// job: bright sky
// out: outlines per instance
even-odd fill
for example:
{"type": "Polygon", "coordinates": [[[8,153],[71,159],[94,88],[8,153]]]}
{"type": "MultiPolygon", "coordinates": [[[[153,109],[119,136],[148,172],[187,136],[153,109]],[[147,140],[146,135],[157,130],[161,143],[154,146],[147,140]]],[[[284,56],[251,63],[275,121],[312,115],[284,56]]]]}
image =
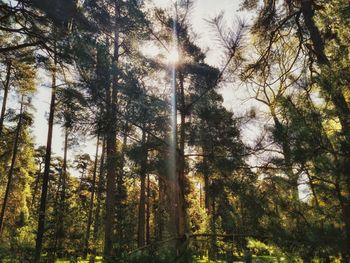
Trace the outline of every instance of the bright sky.
{"type": "MultiPolygon", "coordinates": [[[[223,55],[216,39],[215,38],[215,34],[208,24],[204,19],[209,19],[214,17],[222,11],[224,12],[224,17],[229,27],[236,19],[239,2],[238,0],[196,0],[189,18],[191,24],[194,32],[197,36],[197,44],[204,50],[208,50],[207,55],[207,63],[218,66],[222,65],[223,59],[223,55]]],[[[35,116],[34,133],[37,145],[46,145],[47,135],[47,118],[49,109],[50,95],[50,78],[42,77],[37,83],[44,83],[38,89],[38,94],[34,97],[33,102],[37,110],[35,116]]],[[[242,107],[242,101],[237,94],[239,94],[235,85],[231,84],[222,89],[225,101],[225,105],[231,110],[243,112],[247,107],[242,107]]],[[[55,126],[54,131],[53,152],[58,155],[62,155],[62,147],[63,145],[61,132],[59,127],[55,126]]],[[[154,6],[166,8],[171,6],[171,0],[153,0],[154,6]]],[[[80,150],[89,153],[90,155],[94,155],[95,149],[94,143],[89,142],[85,148],[80,150]]],[[[70,151],[70,156],[73,156],[79,152],[70,151]]]]}
{"type": "MultiPolygon", "coordinates": [[[[209,49],[207,55],[207,63],[215,65],[219,65],[222,55],[217,47],[219,42],[215,39],[215,34],[212,29],[205,20],[213,18],[222,12],[224,12],[226,21],[228,26],[232,25],[238,15],[240,15],[237,11],[239,8],[239,4],[240,0],[196,0],[192,9],[192,11],[189,15],[189,20],[192,26],[192,28],[197,37],[196,36],[197,44],[204,50],[209,49]]],[[[154,6],[166,8],[171,6],[172,0],[153,0],[154,6]]]]}

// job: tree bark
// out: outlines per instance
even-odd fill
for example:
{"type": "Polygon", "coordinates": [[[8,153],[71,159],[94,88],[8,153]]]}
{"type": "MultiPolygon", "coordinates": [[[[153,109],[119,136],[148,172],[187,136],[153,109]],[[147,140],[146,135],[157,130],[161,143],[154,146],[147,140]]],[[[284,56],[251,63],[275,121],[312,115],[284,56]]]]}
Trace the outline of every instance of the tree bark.
{"type": "Polygon", "coordinates": [[[142,132],[142,153],[140,167],[140,178],[141,182],[140,193],[139,203],[138,220],[138,247],[143,247],[145,244],[145,212],[146,198],[145,194],[146,184],[146,174],[147,156],[146,141],[146,133],[144,129],[142,132]]]}
{"type": "Polygon", "coordinates": [[[204,196],[205,202],[205,207],[207,211],[207,214],[210,215],[212,210],[210,196],[209,190],[210,188],[209,175],[208,173],[207,158],[205,155],[203,158],[203,162],[204,168],[203,166],[204,186],[204,192],[205,198],[204,196]]]}
{"type": "Polygon", "coordinates": [[[10,85],[11,67],[11,61],[8,61],[6,72],[6,79],[4,85],[4,94],[1,111],[0,116],[0,137],[1,139],[3,129],[3,125],[6,111],[6,109],[8,94],[10,85]]]}
{"type": "Polygon", "coordinates": [[[93,172],[92,184],[91,189],[91,193],[89,207],[87,224],[85,240],[84,254],[83,256],[85,260],[89,251],[89,246],[90,232],[92,221],[92,217],[94,201],[95,191],[96,178],[97,170],[98,155],[99,143],[99,135],[97,135],[97,139],[96,148],[95,158],[93,172]]]}
{"type": "Polygon", "coordinates": [[[45,163],[41,196],[40,203],[39,212],[37,233],[36,240],[36,244],[34,258],[34,263],[39,263],[41,255],[42,246],[44,233],[45,229],[45,218],[47,197],[49,180],[50,168],[52,145],[53,129],[55,108],[56,94],[56,69],[57,63],[56,54],[55,54],[53,67],[52,74],[52,78],[51,97],[49,118],[48,127],[48,132],[46,148],[45,163]]]}
{"type": "Polygon", "coordinates": [[[217,231],[216,226],[217,214],[216,209],[215,198],[212,198],[210,207],[211,206],[212,207],[210,217],[210,230],[212,235],[210,239],[210,247],[208,253],[209,259],[213,259],[216,260],[217,252],[217,236],[216,238],[217,231]]]}
{"type": "Polygon", "coordinates": [[[106,181],[107,185],[106,194],[106,209],[105,230],[104,259],[108,261],[112,259],[113,255],[113,246],[115,226],[115,208],[116,184],[117,154],[116,150],[117,120],[117,92],[118,72],[117,70],[119,58],[119,19],[120,13],[118,0],[116,0],[114,8],[115,10],[115,19],[114,42],[113,69],[112,88],[111,95],[109,100],[108,119],[109,124],[106,136],[107,146],[107,170],[106,181]]]}
{"type": "Polygon", "coordinates": [[[22,95],[20,110],[19,120],[17,125],[14,144],[13,149],[11,164],[8,175],[8,179],[4,197],[0,216],[0,236],[2,235],[3,225],[4,218],[8,199],[10,191],[11,191],[11,187],[15,165],[18,150],[19,140],[22,123],[23,108],[24,100],[24,95],[22,95]]]}
{"type": "Polygon", "coordinates": [[[164,188],[165,188],[163,179],[159,176],[158,183],[158,204],[156,213],[156,217],[155,236],[155,240],[157,241],[161,241],[163,237],[164,223],[165,200],[165,192],[164,188]]]}
{"type": "Polygon", "coordinates": [[[146,175],[141,173],[140,176],[141,180],[140,197],[139,202],[138,221],[138,247],[143,247],[145,244],[145,187],[146,175]]]}
{"type": "Polygon", "coordinates": [[[37,173],[37,177],[34,184],[34,189],[32,197],[32,200],[30,204],[30,209],[32,209],[35,202],[35,200],[38,190],[39,186],[39,182],[41,178],[42,162],[39,163],[39,168],[37,173]]]}
{"type": "Polygon", "coordinates": [[[126,212],[125,207],[125,203],[127,191],[124,182],[124,173],[125,157],[128,138],[128,130],[129,124],[126,120],[123,130],[124,134],[123,137],[122,148],[120,154],[120,161],[118,169],[117,177],[117,181],[116,186],[117,184],[116,197],[116,221],[117,219],[116,226],[117,230],[116,232],[117,238],[116,236],[116,241],[119,245],[119,249],[116,250],[117,256],[121,256],[123,252],[125,244],[126,246],[125,239],[125,233],[123,225],[125,225],[125,214],[126,212]]]}
{"type": "Polygon", "coordinates": [[[64,150],[63,164],[62,171],[62,186],[60,194],[60,203],[59,201],[60,207],[60,211],[58,223],[59,223],[58,232],[60,234],[58,238],[58,242],[59,248],[58,246],[58,251],[61,252],[62,250],[64,235],[64,218],[66,207],[66,203],[65,205],[66,200],[67,172],[67,158],[68,148],[69,128],[65,126],[64,150]]]}
{"type": "Polygon", "coordinates": [[[106,141],[103,137],[102,142],[102,150],[101,154],[99,172],[99,176],[96,196],[97,202],[96,207],[94,224],[93,241],[94,246],[93,251],[93,255],[95,258],[96,254],[96,244],[100,227],[100,222],[99,224],[100,218],[100,214],[102,197],[102,193],[104,189],[104,172],[105,166],[104,168],[105,152],[106,141]]]}
{"type": "Polygon", "coordinates": [[[148,173],[147,175],[147,199],[146,203],[147,207],[146,214],[146,244],[149,245],[150,243],[150,209],[150,201],[151,197],[150,192],[150,177],[148,173]]]}
{"type": "Polygon", "coordinates": [[[303,15],[305,24],[310,34],[311,40],[313,44],[315,54],[317,59],[320,64],[329,64],[329,61],[324,51],[324,42],[318,29],[313,20],[314,13],[314,9],[313,4],[311,0],[301,0],[301,11],[303,15]]]}
{"type": "Polygon", "coordinates": [[[176,184],[177,204],[176,202],[177,208],[176,222],[177,232],[177,237],[183,237],[188,230],[187,225],[186,205],[185,192],[186,185],[185,170],[185,158],[184,154],[185,144],[185,108],[186,110],[185,100],[184,81],[182,75],[179,73],[180,99],[181,108],[180,113],[180,126],[178,158],[178,176],[176,184]]]}
{"type": "Polygon", "coordinates": [[[54,203],[53,208],[54,206],[55,222],[55,232],[54,243],[52,251],[49,252],[49,257],[51,261],[55,262],[55,261],[59,253],[59,249],[58,248],[59,242],[58,242],[60,234],[60,226],[63,210],[62,212],[59,198],[60,200],[60,194],[62,190],[63,172],[63,168],[59,173],[59,178],[58,182],[56,195],[54,199],[54,203]]]}

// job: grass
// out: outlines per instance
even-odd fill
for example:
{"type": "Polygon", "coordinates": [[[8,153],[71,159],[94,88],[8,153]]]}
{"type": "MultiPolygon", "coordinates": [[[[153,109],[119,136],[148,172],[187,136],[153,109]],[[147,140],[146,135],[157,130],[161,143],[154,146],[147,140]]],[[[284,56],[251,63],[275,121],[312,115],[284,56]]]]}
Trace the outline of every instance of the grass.
{"type": "MultiPolygon", "coordinates": [[[[254,262],[267,263],[275,263],[280,262],[275,258],[277,257],[269,256],[253,256],[253,258],[254,262]]],[[[207,257],[203,257],[203,259],[201,259],[198,257],[196,257],[195,260],[196,263],[223,263],[227,261],[219,260],[215,261],[211,260],[209,261],[207,257]]],[[[239,258],[241,259],[235,260],[238,262],[245,262],[243,258],[239,258]]]]}
{"type": "MultiPolygon", "coordinates": [[[[203,257],[202,259],[199,257],[197,257],[194,259],[196,263],[223,263],[227,261],[219,260],[216,261],[210,260],[209,261],[207,257],[203,257]]],[[[277,262],[276,258],[267,256],[264,256],[260,257],[254,257],[254,258],[262,261],[256,261],[259,262],[265,263],[270,262],[277,262]]],[[[60,259],[55,262],[57,263],[67,263],[71,262],[67,259],[60,259]]],[[[86,260],[78,259],[77,263],[87,263],[90,261],[86,260]]],[[[101,262],[102,262],[102,257],[97,257],[95,261],[96,263],[101,262]]],[[[241,260],[242,262],[245,260],[241,260]]]]}
{"type": "Polygon", "coordinates": [[[210,260],[210,261],[206,258],[201,259],[199,258],[195,258],[195,262],[198,263],[223,263],[226,261],[219,261],[221,260],[216,261],[210,260]]]}
{"type": "MultiPolygon", "coordinates": [[[[57,262],[55,263],[70,263],[69,259],[59,259],[55,261],[57,262]]],[[[81,263],[89,263],[89,260],[85,260],[81,259],[78,258],[78,261],[76,262],[81,263]]],[[[102,257],[96,257],[95,261],[96,263],[101,262],[102,262],[102,257]]]]}

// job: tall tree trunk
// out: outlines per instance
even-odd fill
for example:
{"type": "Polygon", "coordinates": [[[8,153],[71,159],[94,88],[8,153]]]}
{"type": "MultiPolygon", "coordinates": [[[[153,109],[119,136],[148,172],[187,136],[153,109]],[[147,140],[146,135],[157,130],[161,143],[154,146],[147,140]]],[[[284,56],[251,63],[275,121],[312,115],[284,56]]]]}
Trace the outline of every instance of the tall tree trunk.
{"type": "Polygon", "coordinates": [[[52,77],[51,96],[50,109],[48,125],[48,132],[46,148],[45,163],[41,195],[39,211],[38,222],[34,260],[35,263],[39,263],[41,255],[42,246],[44,233],[45,229],[45,222],[46,206],[48,189],[50,169],[51,154],[52,146],[53,129],[55,108],[56,94],[56,69],[57,63],[56,54],[54,54],[54,63],[52,71],[52,77]]]}
{"type": "Polygon", "coordinates": [[[215,198],[212,198],[210,206],[212,207],[210,217],[210,229],[212,236],[211,234],[210,243],[210,247],[208,253],[209,259],[214,259],[215,261],[217,254],[217,236],[216,238],[217,230],[216,226],[217,216],[216,207],[215,198]]]}
{"type": "Polygon", "coordinates": [[[109,124],[107,134],[107,170],[106,181],[107,185],[106,194],[106,208],[105,231],[104,257],[108,262],[113,256],[113,246],[115,226],[115,208],[116,184],[117,154],[116,150],[117,120],[117,97],[118,89],[117,91],[118,76],[119,48],[119,20],[120,12],[119,1],[115,0],[115,18],[114,41],[113,69],[112,88],[109,104],[108,115],[108,120],[109,124]]]}
{"type": "Polygon", "coordinates": [[[146,175],[141,173],[140,176],[141,181],[140,194],[139,204],[138,215],[138,247],[141,247],[145,245],[145,187],[146,175]]]}
{"type": "Polygon", "coordinates": [[[209,191],[210,187],[209,176],[208,171],[207,158],[205,155],[203,158],[203,167],[204,185],[204,193],[205,207],[207,211],[207,214],[210,215],[211,213],[212,208],[211,206],[210,193],[209,191]]]}
{"type": "Polygon", "coordinates": [[[184,153],[185,147],[185,135],[186,113],[185,97],[184,84],[184,80],[183,75],[179,73],[179,89],[180,94],[179,98],[180,104],[180,123],[178,140],[177,163],[176,172],[175,170],[176,177],[173,184],[175,199],[173,205],[172,203],[169,205],[174,206],[174,214],[176,234],[177,240],[175,250],[176,248],[176,257],[178,261],[184,254],[187,249],[187,245],[186,234],[188,234],[189,230],[187,222],[187,211],[186,194],[185,190],[187,186],[187,179],[185,175],[185,157],[184,153]]]}
{"type": "Polygon", "coordinates": [[[10,85],[11,67],[11,61],[8,61],[6,72],[6,79],[4,85],[4,94],[1,111],[0,116],[0,139],[2,134],[3,129],[3,125],[6,111],[6,109],[8,94],[10,85]]]}
{"type": "Polygon", "coordinates": [[[83,255],[86,260],[87,256],[87,255],[89,251],[89,246],[90,232],[92,221],[93,206],[94,202],[95,190],[96,179],[97,169],[98,156],[99,142],[99,133],[97,136],[96,150],[95,157],[93,172],[92,184],[90,200],[89,207],[87,224],[85,240],[84,255],[83,255]]]}
{"type": "Polygon", "coordinates": [[[128,130],[129,124],[127,120],[122,131],[124,132],[123,139],[122,148],[120,154],[120,160],[119,167],[117,175],[117,180],[116,203],[116,219],[117,221],[116,226],[117,230],[116,232],[117,236],[116,240],[119,245],[119,249],[116,252],[118,257],[122,254],[125,246],[126,245],[125,240],[126,235],[124,229],[125,221],[125,201],[127,197],[127,193],[126,188],[124,182],[124,173],[125,157],[128,138],[128,130]]]}
{"type": "Polygon", "coordinates": [[[64,216],[66,212],[66,197],[67,177],[67,160],[68,148],[69,128],[65,127],[64,148],[63,166],[62,169],[62,188],[60,194],[60,203],[59,201],[60,207],[60,211],[59,218],[58,223],[59,221],[58,234],[59,232],[58,242],[59,246],[57,251],[62,252],[62,248],[65,234],[64,233],[64,216]]]}
{"type": "Polygon", "coordinates": [[[202,206],[204,205],[202,204],[206,202],[203,202],[203,190],[202,183],[199,183],[199,204],[200,208],[206,207],[204,206],[206,205],[202,206]]]}
{"type": "Polygon", "coordinates": [[[146,198],[145,194],[146,186],[146,174],[147,156],[148,152],[146,148],[146,133],[144,129],[142,132],[142,153],[140,167],[140,178],[141,182],[140,193],[139,203],[138,218],[138,247],[141,247],[145,245],[145,210],[146,198]]]}
{"type": "Polygon", "coordinates": [[[55,233],[53,249],[49,251],[49,257],[54,263],[59,253],[58,246],[59,242],[58,244],[60,234],[59,232],[60,228],[60,224],[61,216],[62,212],[60,204],[60,194],[62,190],[63,173],[63,169],[62,169],[59,174],[59,178],[58,183],[56,195],[54,201],[54,205],[53,205],[55,213],[55,233]]]}
{"type": "Polygon", "coordinates": [[[101,158],[100,157],[99,177],[97,189],[97,193],[96,197],[97,201],[96,207],[94,224],[93,241],[94,246],[93,251],[94,258],[96,255],[96,244],[100,227],[100,212],[101,208],[102,194],[104,186],[104,172],[105,166],[104,168],[105,152],[106,140],[103,138],[101,158]]]}
{"type": "Polygon", "coordinates": [[[185,100],[184,81],[183,77],[180,72],[179,76],[180,96],[181,109],[180,112],[180,127],[179,142],[178,171],[178,176],[176,184],[177,200],[177,210],[176,221],[177,233],[178,237],[184,237],[185,233],[188,231],[187,227],[186,202],[184,189],[186,188],[185,167],[185,158],[184,154],[185,144],[185,108],[186,110],[185,100]]]}
{"type": "Polygon", "coordinates": [[[30,210],[32,209],[35,202],[35,199],[38,191],[40,179],[41,179],[42,162],[39,163],[39,168],[37,174],[37,178],[35,180],[34,184],[34,188],[32,198],[32,200],[30,204],[30,210]]]}
{"type": "Polygon", "coordinates": [[[155,240],[157,241],[161,241],[163,237],[164,223],[164,217],[165,219],[164,213],[166,205],[165,204],[165,187],[163,179],[159,175],[158,184],[158,204],[156,214],[155,234],[155,240]]]}
{"type": "Polygon", "coordinates": [[[24,96],[22,95],[20,110],[19,120],[17,125],[14,144],[13,148],[11,164],[8,174],[8,179],[6,188],[3,202],[0,217],[0,236],[2,235],[3,225],[4,218],[8,199],[11,188],[12,181],[13,177],[13,173],[15,165],[18,150],[19,140],[22,123],[23,108],[24,100],[24,96]]]}
{"type": "Polygon", "coordinates": [[[315,24],[313,20],[314,12],[313,0],[301,0],[301,11],[303,15],[305,24],[310,34],[311,40],[313,44],[314,51],[316,55],[317,59],[320,64],[329,64],[329,61],[324,51],[325,47],[324,46],[324,42],[322,38],[319,30],[315,24]]]}
{"type": "Polygon", "coordinates": [[[100,225],[99,223],[100,219],[101,204],[102,194],[104,186],[104,177],[103,179],[104,169],[105,154],[106,146],[106,140],[104,139],[102,139],[102,149],[100,162],[100,166],[98,182],[97,189],[96,200],[97,198],[96,209],[94,227],[94,243],[96,242],[100,225]]]}
{"type": "Polygon", "coordinates": [[[147,207],[146,214],[146,244],[149,245],[150,243],[150,215],[151,209],[150,211],[150,206],[151,200],[150,202],[151,197],[150,192],[150,176],[151,175],[147,174],[147,198],[146,203],[147,207]]]}
{"type": "Polygon", "coordinates": [[[112,255],[112,250],[114,238],[115,224],[115,210],[116,178],[116,164],[117,160],[116,151],[116,142],[115,138],[117,133],[111,131],[107,136],[107,164],[106,187],[106,208],[105,231],[105,239],[104,252],[104,256],[106,260],[111,259],[112,255]]]}

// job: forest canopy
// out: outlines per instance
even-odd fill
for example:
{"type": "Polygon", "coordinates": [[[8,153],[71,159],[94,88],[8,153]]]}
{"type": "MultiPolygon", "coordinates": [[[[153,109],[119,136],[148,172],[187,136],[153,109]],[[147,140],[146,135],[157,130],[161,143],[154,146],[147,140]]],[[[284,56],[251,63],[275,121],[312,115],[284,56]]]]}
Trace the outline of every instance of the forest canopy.
{"type": "Polygon", "coordinates": [[[0,0],[0,262],[297,262],[350,262],[350,2],[345,0],[241,0],[231,5],[222,0],[215,1],[221,12],[200,19],[200,24],[205,30],[204,36],[199,36],[194,28],[199,22],[193,18],[193,12],[210,4],[207,0],[0,0]]]}

